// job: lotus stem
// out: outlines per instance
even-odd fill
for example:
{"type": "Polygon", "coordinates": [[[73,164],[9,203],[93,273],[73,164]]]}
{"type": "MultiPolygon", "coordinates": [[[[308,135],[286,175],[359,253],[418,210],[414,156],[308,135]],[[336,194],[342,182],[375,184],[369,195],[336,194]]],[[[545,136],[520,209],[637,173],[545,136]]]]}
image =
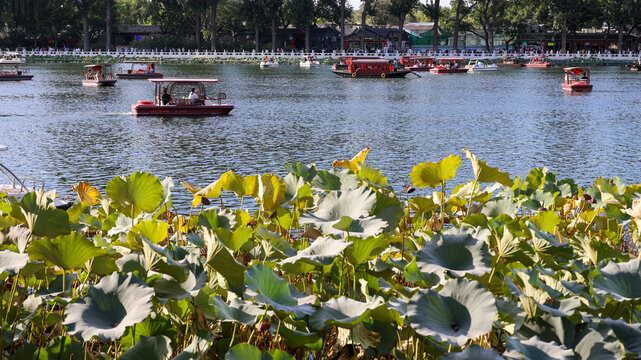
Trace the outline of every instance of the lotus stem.
{"type": "Polygon", "coordinates": [[[7,311],[5,317],[5,321],[7,321],[12,305],[17,285],[18,278],[20,273],[19,269],[16,275],[12,284],[11,290],[7,311]]]}
{"type": "Polygon", "coordinates": [[[467,212],[466,216],[469,216],[470,214],[471,209],[472,199],[474,196],[475,191],[477,186],[479,186],[479,184],[477,180],[475,178],[474,183],[474,185],[469,199],[467,212]]]}
{"type": "Polygon", "coordinates": [[[237,323],[234,323],[232,335],[231,340],[229,344],[229,348],[231,348],[233,344],[235,338],[237,326],[237,323]]]}

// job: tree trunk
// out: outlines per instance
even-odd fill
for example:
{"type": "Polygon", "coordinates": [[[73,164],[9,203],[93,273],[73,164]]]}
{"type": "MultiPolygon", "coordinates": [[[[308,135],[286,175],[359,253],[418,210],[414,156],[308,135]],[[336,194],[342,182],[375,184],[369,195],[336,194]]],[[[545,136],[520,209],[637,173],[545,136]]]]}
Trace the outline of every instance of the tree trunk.
{"type": "Polygon", "coordinates": [[[366,19],[368,8],[368,6],[369,0],[364,0],[364,4],[362,13],[361,18],[361,49],[362,49],[364,53],[366,53],[365,38],[365,33],[366,19]]]}
{"type": "Polygon", "coordinates": [[[490,28],[488,32],[488,37],[489,53],[493,53],[494,49],[494,29],[492,28],[490,28]]]}
{"type": "Polygon", "coordinates": [[[217,27],[216,20],[218,0],[212,0],[210,12],[211,13],[210,18],[211,16],[210,25],[210,31],[211,35],[210,40],[210,50],[213,52],[217,51],[216,50],[216,39],[217,27]]]}
{"type": "Polygon", "coordinates": [[[567,52],[567,48],[566,44],[567,40],[567,14],[564,12],[562,15],[562,23],[561,44],[561,53],[566,54],[567,52]]]}
{"type": "Polygon", "coordinates": [[[433,34],[433,48],[434,52],[438,52],[438,42],[439,28],[440,6],[440,0],[435,0],[434,5],[434,16],[433,23],[434,21],[433,34]]]}
{"type": "Polygon", "coordinates": [[[277,35],[276,14],[272,12],[271,17],[271,44],[272,42],[271,49],[271,50],[273,54],[276,50],[276,39],[277,35]]]}
{"type": "Polygon", "coordinates": [[[107,0],[106,3],[106,50],[111,52],[112,48],[112,12],[114,0],[107,0]]]}
{"type": "Polygon", "coordinates": [[[308,53],[310,52],[310,38],[311,28],[309,20],[306,24],[305,33],[305,52],[308,53]]]}
{"type": "Polygon", "coordinates": [[[199,51],[201,48],[202,43],[201,28],[201,17],[199,13],[195,18],[195,31],[196,45],[196,49],[199,51]]]}
{"type": "Polygon", "coordinates": [[[405,14],[399,16],[399,27],[398,40],[398,45],[397,45],[400,51],[403,51],[402,40],[403,36],[403,32],[404,24],[405,14]]]}
{"type": "Polygon", "coordinates": [[[83,47],[85,52],[90,50],[89,45],[89,31],[88,8],[87,10],[86,8],[81,10],[82,14],[81,13],[82,18],[83,32],[83,47]]]}
{"type": "Polygon", "coordinates": [[[458,0],[456,5],[455,20],[454,26],[453,41],[453,50],[454,52],[458,52],[459,31],[460,21],[460,9],[462,1],[463,0],[458,0]]]}
{"type": "Polygon", "coordinates": [[[258,24],[256,23],[254,24],[255,36],[255,51],[258,52],[259,52],[259,31],[258,24]]]}
{"type": "Polygon", "coordinates": [[[489,32],[485,27],[484,30],[484,35],[485,33],[484,39],[486,43],[485,46],[486,51],[490,52],[489,51],[489,36],[490,38],[489,32]]]}
{"type": "Polygon", "coordinates": [[[617,50],[620,55],[622,52],[623,42],[623,38],[624,26],[621,22],[617,27],[618,38],[617,41],[617,50]]]}
{"type": "Polygon", "coordinates": [[[340,43],[341,41],[340,49],[344,51],[346,49],[345,46],[345,10],[346,0],[341,0],[340,3],[340,43]]]}

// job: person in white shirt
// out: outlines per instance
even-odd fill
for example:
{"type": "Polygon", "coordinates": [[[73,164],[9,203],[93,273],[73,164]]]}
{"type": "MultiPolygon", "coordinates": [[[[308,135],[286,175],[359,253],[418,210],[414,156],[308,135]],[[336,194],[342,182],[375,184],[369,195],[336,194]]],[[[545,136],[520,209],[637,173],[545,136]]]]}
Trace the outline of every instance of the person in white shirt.
{"type": "Polygon", "coordinates": [[[188,98],[191,104],[195,104],[200,97],[196,89],[197,88],[192,88],[188,98]]]}

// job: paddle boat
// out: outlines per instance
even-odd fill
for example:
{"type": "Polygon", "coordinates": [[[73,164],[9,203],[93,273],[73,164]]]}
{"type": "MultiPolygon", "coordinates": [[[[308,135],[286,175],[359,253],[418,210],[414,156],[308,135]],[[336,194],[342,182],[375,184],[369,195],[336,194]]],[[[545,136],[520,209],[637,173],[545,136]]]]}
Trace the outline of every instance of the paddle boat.
{"type": "Polygon", "coordinates": [[[436,60],[436,66],[430,69],[430,73],[437,74],[465,73],[466,73],[470,70],[463,66],[464,62],[464,58],[440,58],[436,60]]]}
{"type": "Polygon", "coordinates": [[[121,64],[121,73],[117,73],[115,76],[122,79],[139,79],[158,78],[162,78],[163,74],[155,71],[155,66],[156,62],[152,61],[126,61],[121,64]],[[123,64],[130,68],[125,71],[123,69],[123,64]]]}
{"type": "Polygon", "coordinates": [[[226,93],[222,92],[218,92],[214,97],[207,97],[205,84],[210,84],[217,83],[218,79],[149,79],[147,80],[155,85],[154,95],[155,101],[140,101],[136,104],[132,104],[132,112],[134,116],[153,115],[188,116],[202,116],[227,115],[235,106],[230,103],[224,103],[221,101],[226,99],[226,93]],[[190,96],[179,97],[180,93],[186,94],[191,89],[190,96]]]}
{"type": "Polygon", "coordinates": [[[553,66],[547,59],[545,56],[531,56],[529,62],[525,64],[525,67],[532,68],[548,68],[553,66]]]}
{"type": "Polygon", "coordinates": [[[489,61],[485,59],[471,59],[465,68],[469,69],[469,72],[477,72],[492,71],[496,71],[498,70],[498,66],[494,64],[489,63],[489,61]]]}
{"type": "Polygon", "coordinates": [[[519,68],[524,66],[524,64],[519,62],[519,58],[515,56],[506,56],[501,58],[499,62],[495,64],[499,67],[505,67],[509,68],[510,67],[519,68]]]}
{"type": "Polygon", "coordinates": [[[572,67],[564,69],[564,82],[562,85],[563,91],[578,92],[588,92],[592,91],[593,86],[590,82],[590,72],[589,68],[583,67],[572,67]]]}
{"type": "Polygon", "coordinates": [[[434,63],[434,58],[426,56],[404,56],[400,61],[403,66],[407,69],[413,71],[429,71],[433,67],[434,63]]]}
{"type": "MultiPolygon", "coordinates": [[[[7,167],[0,162],[0,173],[1,175],[0,180],[7,182],[5,183],[0,182],[0,193],[4,193],[8,196],[13,196],[19,201],[28,193],[37,190],[44,190],[45,185],[43,181],[27,176],[18,176],[7,167]]],[[[72,204],[71,202],[65,201],[55,198],[54,200],[54,204],[57,208],[65,210],[69,208],[72,204]]],[[[4,145],[0,145],[0,151],[7,151],[8,147],[4,145]]]]}
{"type": "Polygon", "coordinates": [[[319,67],[320,66],[320,62],[314,57],[313,56],[309,56],[302,59],[299,64],[300,67],[303,68],[319,67]]]}
{"type": "Polygon", "coordinates": [[[339,63],[332,66],[332,70],[344,70],[348,69],[349,66],[353,60],[367,60],[380,59],[380,57],[376,56],[340,56],[339,58],[338,56],[339,63]]]}
{"type": "Polygon", "coordinates": [[[627,66],[630,71],[641,71],[641,58],[636,62],[638,63],[628,64],[627,66]]]}
{"type": "Polygon", "coordinates": [[[23,57],[22,54],[15,52],[5,52],[0,59],[0,64],[21,64],[26,63],[26,61],[23,57]]]}
{"type": "Polygon", "coordinates": [[[19,69],[17,63],[0,63],[0,81],[14,81],[31,80],[33,77],[33,75],[29,74],[27,70],[23,70],[19,69]]]}
{"type": "Polygon", "coordinates": [[[404,77],[411,71],[401,68],[395,69],[391,61],[383,59],[359,59],[355,60],[351,60],[347,69],[331,69],[334,73],[343,77],[362,78],[399,78],[404,77]]]}
{"type": "Polygon", "coordinates": [[[90,65],[84,65],[85,73],[85,77],[82,82],[83,86],[114,86],[117,80],[113,78],[112,74],[111,65],[107,64],[94,64],[90,65]]]}
{"type": "Polygon", "coordinates": [[[260,66],[261,68],[270,67],[274,67],[279,66],[279,65],[278,61],[273,58],[266,58],[260,62],[260,66]]]}

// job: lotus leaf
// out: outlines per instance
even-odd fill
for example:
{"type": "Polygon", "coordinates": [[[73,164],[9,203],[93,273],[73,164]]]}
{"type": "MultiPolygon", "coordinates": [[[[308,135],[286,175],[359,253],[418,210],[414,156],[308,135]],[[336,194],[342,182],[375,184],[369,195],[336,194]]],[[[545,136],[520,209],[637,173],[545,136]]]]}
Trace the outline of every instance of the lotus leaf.
{"type": "Polygon", "coordinates": [[[165,275],[155,280],[151,284],[155,292],[156,297],[163,303],[171,299],[177,299],[179,300],[196,296],[201,289],[207,284],[208,280],[206,271],[203,270],[198,273],[189,272],[185,280],[181,282],[169,275],[165,275]]]}
{"type": "Polygon", "coordinates": [[[54,239],[44,238],[34,240],[29,246],[27,250],[29,257],[33,260],[45,260],[65,270],[69,270],[78,268],[84,265],[86,261],[98,256],[106,254],[105,250],[97,247],[89,240],[79,233],[73,233],[68,235],[59,236],[54,239]]]}
{"type": "Polygon", "coordinates": [[[205,232],[204,240],[207,247],[207,264],[225,277],[228,283],[233,286],[238,286],[242,285],[244,281],[243,274],[245,268],[242,264],[238,263],[227,248],[218,240],[217,240],[214,232],[210,230],[205,232]]]}
{"type": "Polygon", "coordinates": [[[454,155],[450,155],[438,162],[433,162],[421,163],[415,166],[410,174],[410,178],[413,185],[422,188],[429,186],[434,188],[448,180],[454,179],[457,170],[461,163],[461,157],[454,155]]]}
{"type": "Polygon", "coordinates": [[[470,339],[474,339],[489,332],[492,328],[492,323],[497,314],[494,296],[477,282],[464,279],[458,279],[447,282],[439,292],[432,290],[417,292],[410,300],[407,306],[407,314],[412,328],[419,334],[425,336],[431,336],[438,341],[446,341],[456,346],[462,346],[470,339]]]}
{"type": "Polygon", "coordinates": [[[361,182],[354,173],[349,170],[341,170],[333,169],[329,171],[319,171],[315,174],[314,178],[310,184],[315,189],[323,191],[328,191],[351,190],[356,189],[360,186],[361,182]]]}
{"type": "Polygon", "coordinates": [[[233,346],[225,356],[225,360],[293,360],[293,357],[287,353],[281,350],[273,349],[263,353],[256,347],[249,344],[241,343],[233,346]]]}
{"type": "Polygon", "coordinates": [[[627,324],[625,321],[621,320],[604,319],[603,322],[609,326],[623,345],[627,353],[639,355],[641,354],[641,333],[641,324],[638,323],[634,324],[627,324]]]}
{"type": "Polygon", "coordinates": [[[75,303],[68,305],[65,312],[65,319],[63,324],[68,327],[68,333],[88,341],[93,335],[104,341],[112,341],[118,339],[124,334],[127,327],[140,322],[148,316],[152,309],[151,297],[155,293],[143,281],[131,274],[125,275],[115,273],[102,279],[98,285],[89,288],[86,296],[80,299],[75,303]]]}
{"type": "Polygon", "coordinates": [[[459,229],[453,229],[436,235],[416,254],[416,263],[422,272],[439,274],[444,271],[449,271],[453,276],[460,277],[469,274],[480,276],[486,273],[490,272],[491,259],[487,245],[484,240],[478,238],[488,237],[486,232],[474,233],[470,231],[459,229]]]}
{"type": "Polygon", "coordinates": [[[311,314],[314,308],[307,304],[299,304],[299,300],[293,297],[289,286],[287,282],[276,275],[270,268],[263,264],[249,266],[245,272],[245,282],[247,286],[252,292],[248,293],[250,297],[255,297],[257,301],[264,303],[272,307],[275,311],[288,314],[293,313],[298,317],[311,314]]]}
{"type": "Polygon", "coordinates": [[[287,268],[287,264],[294,264],[300,261],[306,263],[314,265],[329,265],[334,262],[335,258],[339,256],[347,248],[351,246],[351,244],[342,240],[338,240],[327,237],[319,237],[307,248],[299,252],[294,256],[288,258],[281,262],[284,268],[287,268]]]}
{"type": "Polygon", "coordinates": [[[214,311],[217,317],[223,321],[234,322],[246,325],[253,325],[256,323],[258,316],[264,314],[264,309],[250,302],[235,298],[230,300],[229,305],[218,296],[214,296],[209,299],[209,304],[213,306],[215,310],[214,311]]]}
{"type": "Polygon", "coordinates": [[[84,181],[82,181],[77,184],[72,186],[73,191],[78,195],[78,199],[83,203],[90,206],[99,204],[98,197],[99,199],[100,195],[99,191],[88,183],[84,181]]]}
{"type": "Polygon", "coordinates": [[[353,171],[358,172],[366,157],[368,153],[371,149],[371,147],[367,147],[354,156],[351,160],[333,161],[332,165],[334,168],[338,167],[342,167],[353,171]]]}
{"type": "Polygon", "coordinates": [[[322,201],[319,205],[316,213],[312,214],[305,213],[300,216],[299,221],[302,224],[309,224],[320,231],[324,234],[330,234],[339,235],[345,232],[333,226],[337,224],[345,217],[350,217],[353,221],[349,226],[354,226],[356,231],[349,233],[353,236],[360,235],[364,237],[375,235],[381,231],[388,224],[383,221],[370,216],[369,211],[374,209],[376,205],[376,194],[365,186],[354,190],[336,191],[330,192],[322,201]]]}
{"type": "Polygon", "coordinates": [[[157,178],[148,173],[141,172],[137,172],[127,177],[121,176],[113,178],[106,186],[106,195],[114,201],[115,205],[121,209],[131,218],[135,218],[142,212],[150,213],[155,211],[164,199],[164,190],[162,185],[157,178]]]}
{"type": "Polygon", "coordinates": [[[574,347],[575,357],[576,358],[584,360],[597,359],[618,359],[623,358],[623,351],[619,342],[611,329],[607,328],[606,324],[600,324],[597,328],[590,327],[588,328],[574,347]]]}
{"type": "Polygon", "coordinates": [[[57,209],[53,203],[53,197],[55,194],[43,192],[41,189],[37,191],[28,193],[24,195],[19,204],[22,216],[23,216],[31,233],[36,236],[55,236],[69,234],[71,230],[70,227],[68,214],[63,210],[57,209]]]}
{"type": "Polygon", "coordinates": [[[470,344],[472,345],[467,346],[463,352],[457,353],[449,353],[439,358],[439,360],[501,360],[503,359],[497,351],[493,349],[485,349],[475,344],[470,344]]]}
{"type": "Polygon", "coordinates": [[[169,226],[166,222],[159,222],[151,220],[147,220],[138,223],[132,227],[127,235],[127,245],[131,246],[134,249],[138,250],[142,249],[142,244],[141,237],[148,239],[151,243],[157,244],[167,239],[169,226]]]}
{"type": "Polygon", "coordinates": [[[272,174],[266,174],[257,177],[257,183],[250,192],[258,204],[260,204],[262,210],[267,211],[271,211],[275,210],[284,202],[287,190],[284,181],[277,176],[272,174]]]}
{"type": "Polygon", "coordinates": [[[170,344],[170,339],[167,337],[162,335],[160,336],[155,336],[151,337],[141,336],[137,343],[123,354],[118,357],[119,359],[126,360],[137,360],[141,359],[156,360],[164,360],[173,353],[170,344]]]}
{"type": "Polygon", "coordinates": [[[554,342],[543,342],[536,336],[526,340],[522,340],[512,337],[507,339],[506,345],[507,351],[502,355],[508,359],[539,360],[571,360],[574,356],[573,351],[568,349],[563,345],[559,345],[554,342]]]}
{"type": "Polygon", "coordinates": [[[354,300],[344,296],[337,298],[333,298],[326,302],[322,303],[320,308],[310,317],[310,325],[316,329],[321,329],[329,325],[335,325],[346,328],[352,328],[369,315],[370,311],[386,304],[382,298],[375,298],[367,302],[362,302],[354,300]]]}
{"type": "Polygon", "coordinates": [[[171,360],[191,360],[200,358],[202,354],[205,354],[211,345],[214,340],[212,333],[204,333],[202,338],[200,333],[196,335],[189,346],[185,348],[182,352],[171,360]]]}
{"type": "Polygon", "coordinates": [[[513,182],[510,178],[508,173],[502,172],[498,170],[498,168],[488,166],[487,163],[479,159],[472,153],[466,148],[463,148],[467,158],[471,161],[473,169],[474,176],[477,182],[497,182],[509,187],[513,186],[513,182]]]}
{"type": "Polygon", "coordinates": [[[20,253],[24,253],[26,249],[28,243],[31,241],[32,237],[30,230],[28,228],[21,226],[11,226],[7,234],[0,232],[0,244],[4,244],[11,243],[15,245],[20,253]]]}
{"type": "Polygon", "coordinates": [[[601,268],[598,276],[593,279],[593,285],[595,290],[602,295],[611,296],[614,300],[621,301],[627,301],[641,298],[641,271],[641,259],[638,258],[627,262],[619,263],[611,261],[601,268]]]}
{"type": "Polygon", "coordinates": [[[2,250],[0,253],[0,273],[5,272],[11,275],[15,275],[19,271],[26,265],[29,260],[29,255],[26,254],[16,253],[9,250],[2,250]]]}
{"type": "Polygon", "coordinates": [[[277,319],[271,322],[270,332],[273,334],[279,333],[286,341],[288,348],[292,348],[295,349],[303,347],[315,351],[319,351],[322,347],[322,340],[317,333],[309,333],[305,321],[301,321],[291,324],[277,319]]]}

